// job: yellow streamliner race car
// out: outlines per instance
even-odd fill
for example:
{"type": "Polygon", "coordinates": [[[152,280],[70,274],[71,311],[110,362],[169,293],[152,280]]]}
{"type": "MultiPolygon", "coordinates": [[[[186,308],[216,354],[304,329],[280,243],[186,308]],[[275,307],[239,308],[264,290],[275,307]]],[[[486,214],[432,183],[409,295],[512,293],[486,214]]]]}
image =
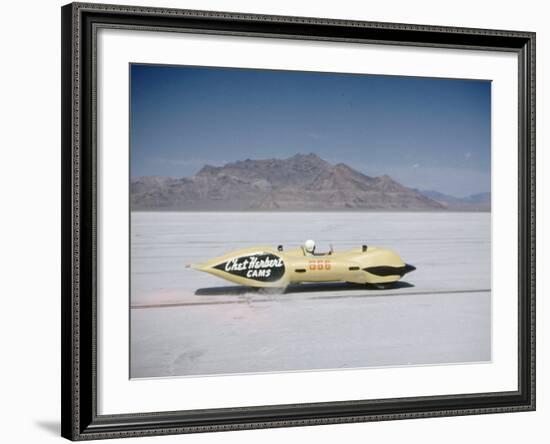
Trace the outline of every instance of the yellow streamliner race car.
{"type": "Polygon", "coordinates": [[[344,282],[382,286],[396,282],[405,274],[415,270],[414,266],[404,263],[398,255],[389,249],[367,246],[340,252],[331,251],[324,253],[315,253],[315,242],[309,240],[299,248],[286,250],[280,245],[277,249],[262,246],[243,249],[231,252],[203,263],[189,265],[191,268],[209,273],[241,285],[262,288],[270,287],[283,288],[291,284],[309,282],[344,282]]]}

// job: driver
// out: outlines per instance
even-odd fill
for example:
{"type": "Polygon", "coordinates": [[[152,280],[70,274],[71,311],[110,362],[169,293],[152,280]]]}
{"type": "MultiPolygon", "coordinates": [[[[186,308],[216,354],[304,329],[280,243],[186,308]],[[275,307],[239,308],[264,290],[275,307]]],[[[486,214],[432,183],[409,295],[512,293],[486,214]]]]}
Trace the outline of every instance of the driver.
{"type": "Polygon", "coordinates": [[[306,240],[304,244],[304,249],[306,253],[306,254],[313,255],[314,256],[316,244],[315,246],[315,241],[310,239],[311,240],[306,240]]]}

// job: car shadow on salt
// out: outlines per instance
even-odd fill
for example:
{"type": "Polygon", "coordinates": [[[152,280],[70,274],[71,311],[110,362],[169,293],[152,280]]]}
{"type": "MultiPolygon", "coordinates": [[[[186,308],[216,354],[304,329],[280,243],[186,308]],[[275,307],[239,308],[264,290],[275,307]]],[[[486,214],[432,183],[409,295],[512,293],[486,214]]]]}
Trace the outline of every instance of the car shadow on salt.
{"type": "Polygon", "coordinates": [[[222,296],[233,295],[256,294],[285,294],[341,291],[392,290],[415,287],[414,285],[403,281],[399,281],[394,283],[383,285],[366,285],[340,282],[322,283],[292,284],[285,288],[258,288],[243,286],[230,286],[201,288],[196,290],[194,294],[198,296],[222,296]]]}

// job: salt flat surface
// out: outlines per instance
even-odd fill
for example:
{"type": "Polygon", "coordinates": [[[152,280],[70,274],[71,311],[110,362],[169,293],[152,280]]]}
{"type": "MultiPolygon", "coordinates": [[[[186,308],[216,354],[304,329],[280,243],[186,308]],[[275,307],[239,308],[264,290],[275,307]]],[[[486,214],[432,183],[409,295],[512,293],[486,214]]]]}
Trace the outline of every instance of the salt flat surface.
{"type": "Polygon", "coordinates": [[[175,376],[446,363],[477,362],[491,360],[491,282],[490,213],[133,213],[131,221],[131,377],[175,376]],[[321,252],[333,244],[336,251],[365,244],[393,248],[406,262],[416,266],[417,270],[405,276],[400,287],[390,290],[375,290],[343,284],[308,284],[291,287],[283,294],[253,290],[237,286],[214,276],[184,267],[187,263],[203,261],[236,249],[257,245],[296,247],[309,238],[315,239],[321,252]]]}

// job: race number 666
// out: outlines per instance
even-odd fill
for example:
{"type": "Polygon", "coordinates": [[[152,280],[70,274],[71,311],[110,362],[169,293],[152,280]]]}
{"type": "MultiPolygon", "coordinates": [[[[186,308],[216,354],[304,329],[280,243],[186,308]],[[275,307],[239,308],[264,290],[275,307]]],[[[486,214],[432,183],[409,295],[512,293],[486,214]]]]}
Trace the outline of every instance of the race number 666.
{"type": "Polygon", "coordinates": [[[330,270],[331,268],[331,262],[328,260],[318,260],[314,261],[309,261],[309,270],[321,270],[319,271],[326,270],[330,270]]]}

